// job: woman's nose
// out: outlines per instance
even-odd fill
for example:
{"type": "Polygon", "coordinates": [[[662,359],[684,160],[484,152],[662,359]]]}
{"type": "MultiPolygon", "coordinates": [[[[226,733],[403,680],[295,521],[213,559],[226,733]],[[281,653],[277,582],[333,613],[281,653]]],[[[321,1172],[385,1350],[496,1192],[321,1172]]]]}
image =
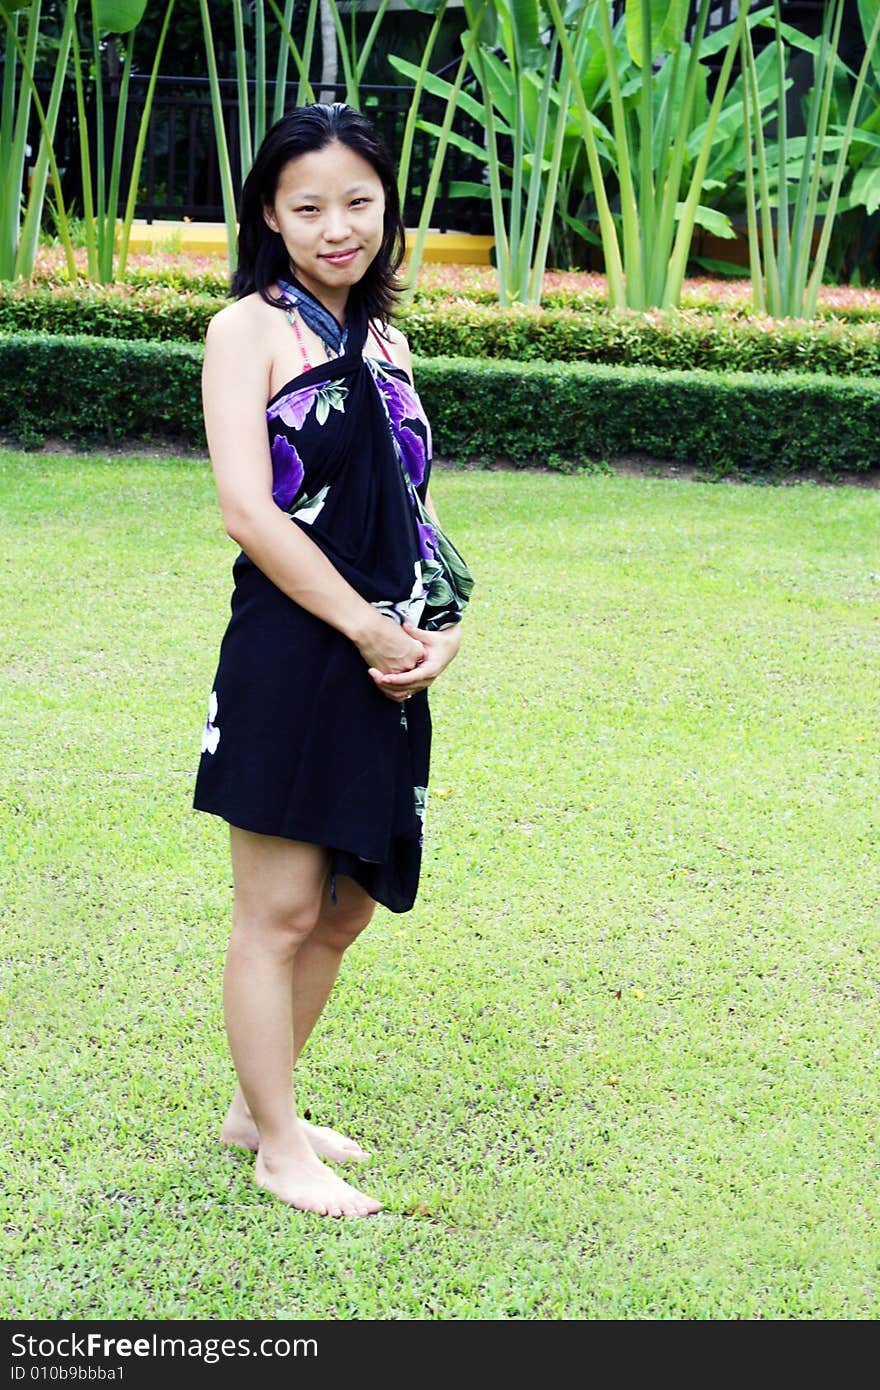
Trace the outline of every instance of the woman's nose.
{"type": "Polygon", "coordinates": [[[346,238],[349,234],[349,221],[346,209],[329,209],[326,215],[323,232],[326,240],[335,242],[346,238]]]}

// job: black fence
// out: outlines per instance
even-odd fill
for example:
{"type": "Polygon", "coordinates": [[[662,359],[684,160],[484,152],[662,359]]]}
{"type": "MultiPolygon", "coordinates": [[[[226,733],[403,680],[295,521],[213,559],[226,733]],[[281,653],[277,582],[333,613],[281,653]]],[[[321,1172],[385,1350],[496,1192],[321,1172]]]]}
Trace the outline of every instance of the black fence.
{"type": "MultiPolygon", "coordinates": [[[[140,174],[135,216],[149,220],[222,221],[224,216],[219,162],[208,78],[159,78],[156,83],[140,174]]],[[[451,187],[456,181],[483,182],[485,164],[449,144],[431,223],[441,231],[492,232],[489,200],[476,197],[452,197],[451,187]]],[[[412,92],[408,87],[360,86],[361,107],[376,125],[393,154],[400,150],[412,92]]],[[[82,194],[75,105],[71,85],[60,110],[56,146],[66,204],[82,211],[82,194]]],[[[417,225],[431,169],[435,138],[416,130],[404,211],[406,226],[417,225]]],[[[149,79],[131,77],[120,173],[122,207],[128,195],[135,150],[149,79]]],[[[236,200],[241,188],[241,161],[237,83],[232,79],[220,81],[224,128],[236,200]]],[[[117,116],[117,98],[104,92],[105,156],[110,160],[117,116]]],[[[446,109],[441,100],[424,93],[419,116],[440,126],[446,109]]],[[[454,128],[461,135],[481,145],[484,135],[476,122],[459,109],[454,128]]],[[[97,136],[92,106],[88,106],[89,144],[94,152],[97,136]]],[[[286,93],[285,109],[295,104],[297,84],[291,82],[286,93]]],[[[273,111],[275,83],[267,83],[266,112],[273,111]]],[[[334,99],[344,99],[344,85],[322,90],[333,91],[334,99]]]]}
{"type": "MultiPolygon", "coordinates": [[[[151,220],[155,217],[186,216],[200,220],[223,219],[216,145],[207,79],[200,81],[189,80],[184,87],[170,81],[157,87],[141,178],[141,198],[137,214],[151,220]]],[[[488,203],[476,198],[451,198],[450,185],[456,180],[482,181],[482,162],[449,145],[432,221],[440,230],[487,231],[492,227],[488,203]]],[[[393,154],[400,150],[412,93],[409,88],[360,86],[361,107],[377,127],[393,154]]],[[[434,137],[416,130],[404,214],[408,227],[418,222],[432,164],[434,137]]],[[[238,94],[235,82],[222,83],[224,123],[236,197],[240,190],[240,159],[238,94]]],[[[437,126],[442,122],[446,108],[439,99],[425,95],[420,106],[421,117],[437,126]]],[[[480,144],[483,132],[459,110],[454,125],[460,134],[480,144]]],[[[345,85],[321,89],[337,99],[345,99],[345,85]]],[[[272,111],[275,93],[273,82],[266,91],[266,111],[272,111]]],[[[296,84],[289,84],[285,109],[295,104],[296,84]]],[[[140,119],[142,99],[131,114],[133,127],[140,119]]]]}

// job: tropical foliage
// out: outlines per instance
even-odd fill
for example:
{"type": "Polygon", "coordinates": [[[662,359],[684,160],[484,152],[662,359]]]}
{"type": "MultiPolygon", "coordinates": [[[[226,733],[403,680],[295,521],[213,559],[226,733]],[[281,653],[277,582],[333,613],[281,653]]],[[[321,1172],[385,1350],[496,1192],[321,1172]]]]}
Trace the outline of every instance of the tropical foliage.
{"type": "MultiPolygon", "coordinates": [[[[420,182],[419,215],[409,261],[409,290],[415,294],[423,248],[451,147],[466,155],[480,174],[451,182],[452,195],[487,198],[491,208],[500,304],[539,303],[546,269],[586,242],[601,249],[611,307],[675,307],[680,303],[684,275],[701,236],[729,237],[746,225],[756,306],[778,316],[816,313],[819,286],[828,271],[870,276],[880,224],[879,0],[857,0],[867,43],[858,71],[850,71],[838,51],[844,0],[826,5],[823,33],[813,40],[781,23],[779,0],[759,8],[744,0],[728,28],[707,34],[711,0],[624,0],[616,21],[610,0],[463,0],[466,25],[446,78],[432,70],[449,36],[449,0],[406,0],[427,18],[418,62],[388,54],[380,38],[391,1],[383,0],[367,15],[336,0],[232,0],[221,9],[211,0],[193,0],[181,22],[198,12],[210,88],[230,264],[237,254],[236,193],[270,124],[290,101],[314,101],[340,74],[347,102],[357,107],[370,54],[381,50],[411,89],[398,155],[400,193],[412,193],[416,133],[434,145],[430,166],[420,182]],[[229,70],[223,51],[231,52],[239,120],[233,168],[220,90],[229,70]],[[792,71],[793,55],[813,66],[802,112],[792,71]]],[[[62,90],[71,75],[76,98],[81,223],[88,277],[102,283],[124,275],[151,102],[176,0],[0,0],[6,54],[0,107],[0,279],[30,276],[45,205],[51,207],[71,278],[80,274],[54,141],[62,90]],[[124,209],[120,207],[121,160],[129,80],[136,62],[151,73],[124,209]],[[34,78],[42,29],[50,16],[58,52],[51,83],[38,90],[34,78]],[[105,129],[105,55],[115,50],[121,63],[116,127],[105,129]],[[32,168],[25,179],[26,149],[35,127],[40,132],[32,168]],[[137,26],[146,12],[146,44],[137,44],[137,26]],[[87,138],[89,109],[94,111],[94,139],[87,138]]]]}
{"type": "Polygon", "coordinates": [[[774,55],[779,76],[775,114],[776,138],[772,145],[765,139],[751,36],[746,28],[742,36],[742,57],[747,79],[743,116],[746,144],[745,175],[752,279],[756,304],[774,315],[813,317],[843,188],[860,112],[866,118],[858,130],[856,166],[850,185],[848,207],[863,204],[870,214],[880,208],[880,105],[875,88],[862,103],[880,35],[880,5],[877,0],[859,0],[867,44],[863,59],[852,86],[837,53],[846,0],[832,0],[825,6],[821,37],[813,41],[787,29],[789,44],[807,50],[812,61],[812,82],[805,104],[805,135],[789,138],[786,93],[786,56],[779,0],[773,0],[774,55]]]}

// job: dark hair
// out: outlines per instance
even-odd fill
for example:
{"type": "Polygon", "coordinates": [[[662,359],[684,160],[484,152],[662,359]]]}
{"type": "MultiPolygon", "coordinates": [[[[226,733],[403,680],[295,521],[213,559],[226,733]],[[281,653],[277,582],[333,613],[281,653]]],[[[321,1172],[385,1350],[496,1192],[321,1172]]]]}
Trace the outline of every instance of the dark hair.
{"type": "Polygon", "coordinates": [[[365,159],[379,176],[385,195],[383,237],[379,251],[359,282],[352,286],[350,293],[357,296],[365,307],[368,320],[389,321],[402,287],[396,276],[405,250],[404,231],[393,163],[384,142],[370,121],[352,108],[341,103],[327,104],[320,103],[290,110],[275,123],[266,134],[243,185],[239,215],[238,266],[231,280],[230,294],[239,298],[256,291],[268,303],[276,307],[280,303],[269,295],[268,287],[280,277],[291,276],[289,257],[280,234],[271,230],[264,219],[263,208],[274,200],[280,174],[289,161],[338,141],[365,159]]]}

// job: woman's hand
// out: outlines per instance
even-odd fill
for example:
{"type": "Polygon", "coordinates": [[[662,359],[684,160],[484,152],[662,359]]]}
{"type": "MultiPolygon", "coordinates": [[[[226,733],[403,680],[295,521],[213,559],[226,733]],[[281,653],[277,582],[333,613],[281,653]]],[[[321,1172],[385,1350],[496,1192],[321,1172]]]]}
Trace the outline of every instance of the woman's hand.
{"type": "Polygon", "coordinates": [[[376,613],[376,620],[370,624],[368,632],[356,640],[356,644],[368,667],[372,676],[385,676],[391,673],[408,673],[426,658],[426,648],[421,639],[425,635],[407,625],[408,633],[395,620],[376,613]]]}
{"type": "Polygon", "coordinates": [[[410,669],[384,675],[379,669],[371,667],[369,673],[375,683],[387,697],[399,703],[415,692],[427,689],[455,657],[459,649],[461,638],[460,623],[439,631],[425,631],[404,623],[403,631],[420,642],[425,652],[424,659],[410,669]]]}

